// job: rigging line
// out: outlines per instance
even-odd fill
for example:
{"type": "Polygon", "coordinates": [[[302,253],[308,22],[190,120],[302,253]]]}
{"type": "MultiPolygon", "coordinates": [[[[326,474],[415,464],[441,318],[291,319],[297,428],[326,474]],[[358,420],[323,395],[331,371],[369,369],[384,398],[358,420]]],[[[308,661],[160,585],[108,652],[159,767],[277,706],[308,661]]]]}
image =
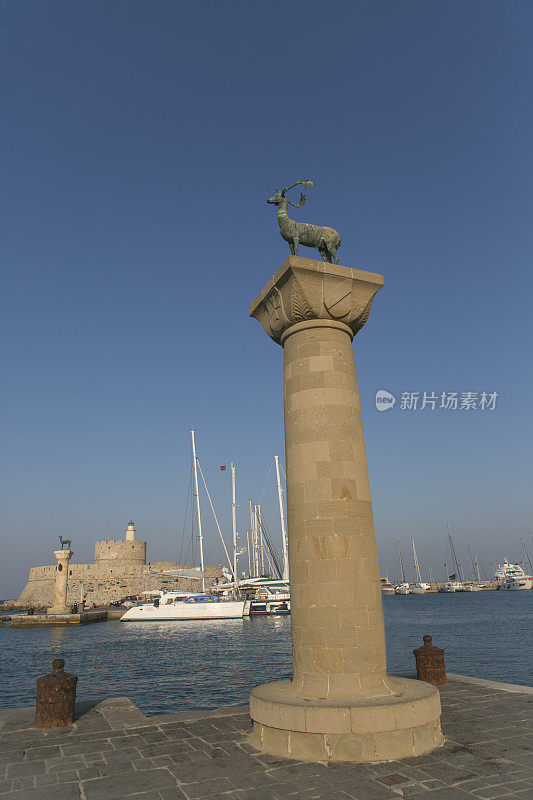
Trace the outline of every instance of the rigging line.
{"type": "Polygon", "coordinates": [[[260,504],[262,499],[265,488],[269,477],[272,470],[272,466],[270,466],[267,473],[265,480],[259,499],[258,503],[260,504]]]}
{"type": "Polygon", "coordinates": [[[188,512],[189,506],[189,501],[191,493],[192,469],[192,465],[191,465],[189,482],[189,486],[186,501],[186,506],[185,510],[183,526],[182,531],[181,544],[179,554],[179,562],[177,563],[182,563],[183,549],[185,537],[185,531],[187,523],[188,512]]]}
{"type": "MultiPolygon", "coordinates": [[[[190,552],[193,565],[195,563],[194,542],[194,510],[192,504],[192,459],[190,463],[189,482],[187,505],[189,502],[189,498],[191,503],[190,508],[190,515],[191,525],[190,538],[187,536],[187,544],[184,556],[184,561],[180,558],[182,564],[187,562],[190,552]]],[[[187,515],[186,517],[184,527],[181,553],[183,554],[183,548],[186,540],[185,533],[185,529],[187,522],[187,515]]]]}
{"type": "Polygon", "coordinates": [[[274,549],[271,542],[263,520],[261,519],[259,523],[262,532],[264,537],[264,541],[266,542],[268,550],[271,556],[279,578],[281,578],[282,575],[280,567],[276,557],[274,549]]]}
{"type": "Polygon", "coordinates": [[[526,566],[528,566],[530,573],[533,573],[533,566],[530,559],[525,543],[524,539],[523,534],[520,534],[521,541],[522,543],[523,551],[526,562],[526,566]]]}
{"type": "Polygon", "coordinates": [[[222,534],[218,521],[211,498],[200,463],[197,457],[197,462],[204,485],[209,501],[211,508],[215,521],[222,543],[226,556],[230,570],[230,571],[233,576],[235,582],[237,577],[233,574],[233,566],[230,559],[222,534]]]}

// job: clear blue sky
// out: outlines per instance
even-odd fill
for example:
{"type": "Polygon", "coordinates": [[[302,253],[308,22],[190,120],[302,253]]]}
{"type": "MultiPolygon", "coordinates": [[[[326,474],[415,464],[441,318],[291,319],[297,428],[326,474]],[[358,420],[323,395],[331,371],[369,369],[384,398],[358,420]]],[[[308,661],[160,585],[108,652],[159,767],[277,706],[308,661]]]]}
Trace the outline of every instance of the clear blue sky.
{"type": "MultiPolygon", "coordinates": [[[[121,0],[2,2],[2,262],[1,527],[3,540],[0,597],[12,597],[23,587],[29,566],[50,563],[59,532],[72,538],[76,562],[91,560],[94,539],[120,534],[131,517],[149,543],[149,559],[175,558],[179,550],[189,476],[189,427],[197,428],[199,454],[223,522],[229,522],[227,475],[217,468],[233,459],[238,466],[239,528],[246,530],[248,498],[262,495],[270,528],[277,531],[272,474],[264,484],[274,453],[283,454],[282,352],[246,314],[249,304],[288,254],[266,196],[301,177],[317,182],[297,218],[337,227],[343,235],[340,263],[382,273],[387,283],[355,345],[381,564],[395,575],[395,535],[402,538],[406,559],[409,531],[414,530],[420,557],[442,571],[446,520],[452,524],[459,552],[469,543],[484,564],[504,557],[521,558],[519,534],[532,532],[531,220],[532,62],[530,37],[533,9],[530,2],[396,0],[333,2],[193,2],[121,0]],[[390,391],[498,391],[495,412],[375,411],[374,392],[381,387],[390,391]]],[[[211,559],[220,559],[210,523],[211,559]]]]}

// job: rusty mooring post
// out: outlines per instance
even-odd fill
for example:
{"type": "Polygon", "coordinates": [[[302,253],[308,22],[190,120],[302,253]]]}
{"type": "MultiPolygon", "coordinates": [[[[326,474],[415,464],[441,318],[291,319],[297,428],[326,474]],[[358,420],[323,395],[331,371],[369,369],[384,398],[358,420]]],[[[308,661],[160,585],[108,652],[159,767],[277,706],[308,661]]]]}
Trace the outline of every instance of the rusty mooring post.
{"type": "Polygon", "coordinates": [[[424,646],[413,650],[416,659],[417,679],[428,682],[436,686],[447,684],[444,656],[444,649],[439,648],[432,644],[432,637],[428,635],[423,636],[424,646]]]}
{"type": "Polygon", "coordinates": [[[52,673],[37,679],[36,717],[35,726],[43,728],[55,728],[70,725],[74,719],[74,713],[76,693],[77,676],[64,672],[65,659],[54,659],[52,673]]]}

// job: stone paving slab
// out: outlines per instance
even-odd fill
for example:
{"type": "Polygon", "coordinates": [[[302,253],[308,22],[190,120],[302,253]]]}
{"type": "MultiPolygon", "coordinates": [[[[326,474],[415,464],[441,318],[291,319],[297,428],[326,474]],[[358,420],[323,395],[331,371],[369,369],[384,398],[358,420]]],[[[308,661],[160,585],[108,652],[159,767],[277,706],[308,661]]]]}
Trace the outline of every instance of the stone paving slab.
{"type": "Polygon", "coordinates": [[[445,744],[433,753],[402,761],[365,764],[334,764],[297,762],[259,753],[246,742],[251,728],[247,706],[148,717],[126,698],[113,698],[97,704],[78,703],[76,724],[63,730],[43,731],[32,728],[34,709],[0,712],[0,800],[252,800],[395,800],[413,797],[419,800],[533,800],[533,696],[526,686],[524,692],[498,689],[492,681],[484,685],[466,683],[462,677],[441,688],[445,744]]]}

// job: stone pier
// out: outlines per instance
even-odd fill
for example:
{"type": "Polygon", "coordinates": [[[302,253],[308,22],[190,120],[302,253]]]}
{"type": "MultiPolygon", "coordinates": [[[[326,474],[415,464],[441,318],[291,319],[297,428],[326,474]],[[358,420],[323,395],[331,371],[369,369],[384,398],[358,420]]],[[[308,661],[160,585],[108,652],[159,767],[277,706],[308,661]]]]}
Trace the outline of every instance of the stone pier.
{"type": "Polygon", "coordinates": [[[285,419],[288,525],[294,679],[262,685],[251,692],[250,709],[253,722],[252,744],[265,752],[304,760],[367,761],[394,759],[427,753],[442,743],[439,693],[432,685],[387,675],[381,593],[362,420],[351,339],[367,322],[375,295],[385,284],[381,275],[290,255],[250,307],[250,315],[259,320],[268,335],[285,349],[285,419]]]}
{"type": "Polygon", "coordinates": [[[54,551],[54,554],[58,562],[56,569],[53,605],[47,611],[47,613],[56,615],[61,614],[68,614],[70,609],[67,605],[67,593],[69,566],[69,562],[74,552],[66,548],[54,551]]]}

